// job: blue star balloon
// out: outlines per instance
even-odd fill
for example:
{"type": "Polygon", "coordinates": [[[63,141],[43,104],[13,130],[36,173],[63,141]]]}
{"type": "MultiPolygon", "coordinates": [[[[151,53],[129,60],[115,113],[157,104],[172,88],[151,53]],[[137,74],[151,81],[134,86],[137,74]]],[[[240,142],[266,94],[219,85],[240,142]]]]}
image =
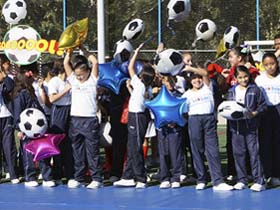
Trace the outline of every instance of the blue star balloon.
{"type": "Polygon", "coordinates": [[[178,98],[170,94],[166,87],[166,86],[163,85],[160,92],[159,93],[154,99],[150,101],[145,103],[145,106],[149,108],[151,110],[155,117],[155,124],[156,128],[159,128],[167,124],[171,123],[175,123],[181,126],[185,125],[186,121],[183,115],[186,111],[187,106],[186,103],[186,99],[184,98],[178,98]]]}
{"type": "Polygon", "coordinates": [[[119,94],[119,91],[122,84],[128,79],[129,79],[128,75],[124,74],[115,64],[114,62],[107,62],[109,63],[99,64],[99,76],[98,85],[104,87],[108,88],[114,92],[115,94],[119,94]]]}
{"type": "MultiPolygon", "coordinates": [[[[129,75],[128,70],[129,61],[126,61],[122,63],[118,65],[118,66],[123,73],[127,75],[129,75]]],[[[143,68],[143,62],[139,61],[136,60],[134,66],[135,71],[137,75],[139,75],[143,68]]]]}

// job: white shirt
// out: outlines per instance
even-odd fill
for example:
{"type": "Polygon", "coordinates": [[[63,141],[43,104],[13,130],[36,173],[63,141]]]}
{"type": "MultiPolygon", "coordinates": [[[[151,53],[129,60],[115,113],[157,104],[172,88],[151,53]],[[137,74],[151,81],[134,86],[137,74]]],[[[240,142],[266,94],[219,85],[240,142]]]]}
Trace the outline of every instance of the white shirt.
{"type": "Polygon", "coordinates": [[[211,84],[210,82],[210,87],[204,84],[199,90],[195,91],[190,89],[185,92],[182,96],[182,98],[186,98],[187,99],[186,103],[189,109],[188,115],[195,115],[210,114],[214,112],[214,103],[213,92],[211,88],[211,84]]]}
{"type": "Polygon", "coordinates": [[[11,114],[7,108],[4,102],[4,100],[2,94],[2,90],[3,84],[1,84],[0,87],[0,118],[10,117],[11,115],[11,114]]]}
{"type": "Polygon", "coordinates": [[[72,87],[71,91],[72,95],[71,106],[71,111],[70,115],[72,116],[83,117],[95,117],[97,113],[97,81],[98,79],[92,75],[84,82],[82,83],[78,80],[76,78],[74,74],[73,74],[69,77],[69,81],[72,87]]]}
{"type": "Polygon", "coordinates": [[[269,78],[266,74],[266,72],[261,72],[261,73],[255,80],[256,84],[261,88],[264,94],[267,104],[271,106],[274,105],[280,104],[280,74],[273,78],[269,78]]]}
{"type": "MultiPolygon", "coordinates": [[[[32,85],[34,89],[35,93],[35,94],[37,97],[40,104],[44,110],[46,115],[50,115],[51,113],[51,108],[47,107],[45,104],[42,100],[41,96],[43,95],[43,91],[39,86],[38,81],[35,80],[32,85]]],[[[48,89],[47,82],[44,81],[43,84],[46,94],[48,95],[48,89]]]]}
{"type": "Polygon", "coordinates": [[[144,112],[145,108],[144,104],[145,100],[145,90],[146,90],[145,86],[142,82],[138,77],[137,75],[134,75],[132,78],[130,83],[133,88],[129,101],[129,105],[128,108],[129,112],[137,113],[142,112],[144,112]]]}
{"type": "Polygon", "coordinates": [[[236,102],[243,104],[245,104],[245,98],[246,90],[248,89],[244,88],[244,89],[239,87],[241,86],[239,84],[235,89],[236,102]]]}
{"type": "MultiPolygon", "coordinates": [[[[65,89],[65,86],[67,82],[68,81],[64,81],[60,79],[60,78],[56,76],[57,77],[53,77],[48,83],[48,95],[57,94],[61,92],[65,89]]],[[[58,100],[52,103],[55,105],[62,106],[70,105],[71,103],[71,96],[70,91],[67,93],[58,100]]]]}

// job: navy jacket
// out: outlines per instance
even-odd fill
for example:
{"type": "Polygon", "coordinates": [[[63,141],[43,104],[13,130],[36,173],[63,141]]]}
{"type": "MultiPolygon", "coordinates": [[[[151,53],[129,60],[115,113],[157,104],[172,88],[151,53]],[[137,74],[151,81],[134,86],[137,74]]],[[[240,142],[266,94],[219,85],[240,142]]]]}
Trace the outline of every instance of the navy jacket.
{"type": "MultiPolygon", "coordinates": [[[[231,120],[229,121],[230,125],[230,129],[235,132],[239,132],[241,133],[257,129],[259,125],[259,116],[264,113],[267,109],[267,105],[265,99],[265,98],[261,90],[256,84],[253,83],[248,85],[245,95],[245,98],[244,105],[247,110],[251,112],[255,111],[259,112],[257,116],[251,119],[239,120],[235,121],[231,120]]],[[[228,95],[227,100],[236,100],[236,92],[235,92],[237,85],[234,85],[229,91],[228,95]]]]}
{"type": "Polygon", "coordinates": [[[32,98],[31,96],[27,90],[25,89],[23,89],[19,91],[19,92],[16,96],[13,101],[13,110],[14,124],[16,129],[19,130],[19,126],[18,125],[20,121],[20,116],[21,112],[28,108],[36,108],[38,109],[44,113],[44,111],[39,102],[37,98],[38,97],[32,98]]]}
{"type": "Polygon", "coordinates": [[[14,86],[14,82],[13,79],[8,76],[7,75],[4,79],[0,90],[2,94],[3,100],[5,104],[10,112],[11,113],[13,113],[12,102],[11,98],[11,94],[13,90],[14,86]]]}

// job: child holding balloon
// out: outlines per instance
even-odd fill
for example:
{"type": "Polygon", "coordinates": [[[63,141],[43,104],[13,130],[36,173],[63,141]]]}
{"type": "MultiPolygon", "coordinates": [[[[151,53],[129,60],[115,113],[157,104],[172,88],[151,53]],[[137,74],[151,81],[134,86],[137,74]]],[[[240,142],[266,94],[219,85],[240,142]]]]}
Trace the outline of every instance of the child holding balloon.
{"type": "Polygon", "coordinates": [[[208,164],[211,178],[213,186],[213,190],[224,191],[228,191],[234,188],[224,182],[219,155],[218,139],[217,134],[217,122],[216,117],[214,114],[214,107],[213,90],[212,85],[208,76],[208,72],[204,69],[191,67],[192,66],[185,66],[184,71],[192,72],[190,79],[190,82],[192,87],[184,93],[182,97],[186,98],[186,102],[189,108],[188,119],[189,136],[192,150],[194,167],[197,177],[197,181],[196,190],[202,190],[206,188],[207,176],[204,160],[204,151],[208,162],[208,164]]]}
{"type": "Polygon", "coordinates": [[[241,190],[247,187],[248,182],[246,166],[246,150],[248,150],[254,182],[250,189],[257,192],[261,191],[265,189],[265,184],[262,166],[259,154],[258,131],[260,115],[265,112],[267,107],[264,96],[260,89],[253,81],[249,71],[245,66],[240,65],[236,67],[235,72],[235,77],[238,84],[232,87],[229,92],[228,96],[228,100],[233,100],[245,105],[246,111],[244,114],[245,119],[234,121],[230,120],[229,123],[232,134],[232,143],[233,153],[237,175],[237,182],[234,186],[234,189],[241,190]]]}
{"type": "Polygon", "coordinates": [[[125,168],[123,174],[122,179],[116,182],[114,182],[114,186],[136,186],[136,188],[145,188],[147,179],[146,174],[144,163],[143,152],[142,146],[150,117],[149,112],[144,106],[145,100],[149,98],[152,95],[150,86],[153,81],[155,74],[154,68],[149,64],[144,65],[139,77],[135,73],[134,65],[138,54],[140,50],[144,44],[142,43],[136,50],[130,61],[128,69],[129,73],[131,79],[130,84],[132,88],[128,109],[129,110],[128,117],[128,131],[127,154],[127,159],[125,168]],[[134,178],[136,179],[137,183],[135,183],[134,178]]]}
{"type": "MultiPolygon", "coordinates": [[[[36,179],[36,169],[33,160],[33,155],[25,150],[24,147],[26,144],[30,142],[30,138],[26,136],[23,132],[19,131],[19,127],[20,117],[21,112],[28,108],[34,108],[38,109],[43,112],[44,111],[39,102],[37,97],[36,97],[34,89],[32,85],[33,81],[34,81],[33,77],[33,73],[28,68],[28,66],[23,66],[17,74],[15,78],[15,85],[12,96],[13,98],[13,111],[14,123],[16,130],[18,130],[17,136],[21,139],[20,144],[20,148],[22,153],[24,171],[25,181],[25,186],[30,187],[36,187],[39,185],[36,179]]],[[[43,178],[43,187],[54,187],[55,183],[52,179],[51,172],[52,172],[49,159],[44,159],[39,161],[39,167],[41,171],[43,178]]]]}

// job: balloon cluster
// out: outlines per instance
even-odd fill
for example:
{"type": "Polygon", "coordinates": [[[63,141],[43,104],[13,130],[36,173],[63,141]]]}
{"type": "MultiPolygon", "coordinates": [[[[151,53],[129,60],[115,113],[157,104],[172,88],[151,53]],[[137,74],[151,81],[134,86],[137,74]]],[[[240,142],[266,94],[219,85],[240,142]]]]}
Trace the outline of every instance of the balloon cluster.
{"type": "Polygon", "coordinates": [[[25,18],[27,14],[27,10],[25,1],[23,0],[9,0],[5,2],[2,9],[2,13],[6,22],[9,24],[18,24],[19,21],[25,18]]]}

